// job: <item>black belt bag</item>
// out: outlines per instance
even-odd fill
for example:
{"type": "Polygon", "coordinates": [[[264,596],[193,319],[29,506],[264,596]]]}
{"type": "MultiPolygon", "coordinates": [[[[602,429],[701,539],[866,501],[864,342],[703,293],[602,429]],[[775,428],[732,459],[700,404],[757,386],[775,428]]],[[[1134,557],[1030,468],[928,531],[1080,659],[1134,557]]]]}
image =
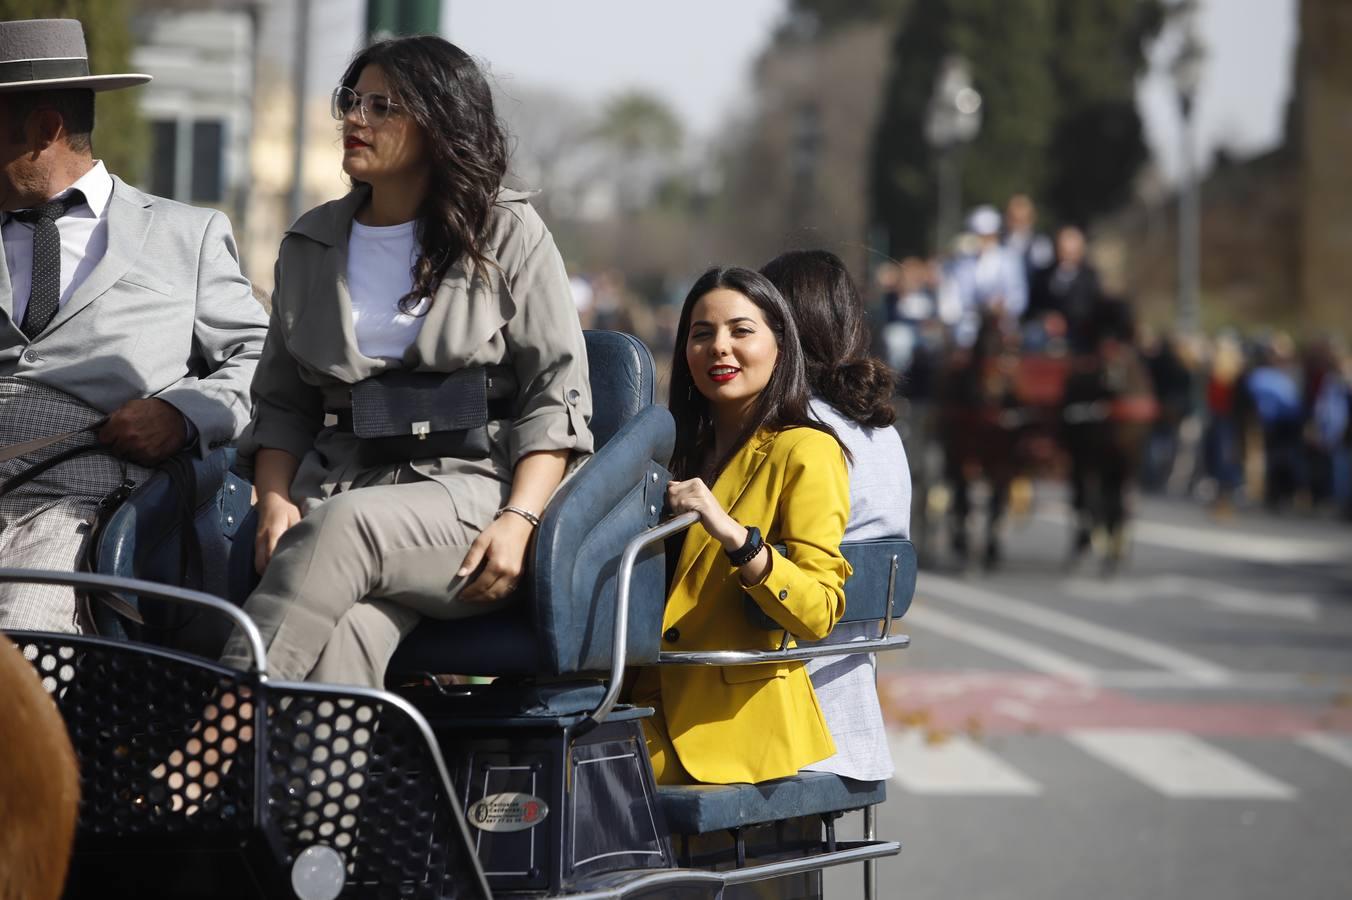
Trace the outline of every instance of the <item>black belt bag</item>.
{"type": "Polygon", "coordinates": [[[487,367],[475,367],[447,373],[397,371],[359,381],[352,386],[350,418],[339,412],[339,427],[353,432],[360,442],[360,463],[365,466],[383,465],[421,459],[449,457],[480,460],[491,455],[487,426],[490,419],[510,417],[510,398],[490,399],[491,377],[487,367]]]}

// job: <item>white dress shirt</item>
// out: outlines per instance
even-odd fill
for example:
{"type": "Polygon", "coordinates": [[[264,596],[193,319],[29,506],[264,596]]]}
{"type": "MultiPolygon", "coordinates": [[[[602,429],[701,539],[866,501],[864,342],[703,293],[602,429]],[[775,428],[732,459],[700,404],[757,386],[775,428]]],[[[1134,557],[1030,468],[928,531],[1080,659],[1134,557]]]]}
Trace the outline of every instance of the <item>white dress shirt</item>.
{"type": "MultiPolygon", "coordinates": [[[[105,255],[108,241],[107,212],[114,182],[101,161],[96,161],[93,167],[71,186],[48,199],[55,200],[77,189],[82,192],[85,201],[72,207],[57,222],[61,247],[61,262],[59,308],[64,306],[105,255]]],[[[13,322],[22,323],[31,292],[34,224],[20,221],[11,214],[6,214],[0,231],[12,292],[13,322]]]]}

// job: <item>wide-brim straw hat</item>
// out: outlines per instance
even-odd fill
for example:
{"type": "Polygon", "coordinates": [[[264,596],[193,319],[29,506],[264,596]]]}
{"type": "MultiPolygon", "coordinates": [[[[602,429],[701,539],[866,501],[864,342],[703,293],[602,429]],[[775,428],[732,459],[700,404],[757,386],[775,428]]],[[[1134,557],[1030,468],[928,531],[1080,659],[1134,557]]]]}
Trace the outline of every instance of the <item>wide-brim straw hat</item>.
{"type": "Polygon", "coordinates": [[[0,93],[39,90],[82,89],[105,91],[143,85],[151,80],[151,75],[132,73],[95,75],[90,73],[88,56],[81,23],[73,19],[33,19],[0,22],[0,93]]]}

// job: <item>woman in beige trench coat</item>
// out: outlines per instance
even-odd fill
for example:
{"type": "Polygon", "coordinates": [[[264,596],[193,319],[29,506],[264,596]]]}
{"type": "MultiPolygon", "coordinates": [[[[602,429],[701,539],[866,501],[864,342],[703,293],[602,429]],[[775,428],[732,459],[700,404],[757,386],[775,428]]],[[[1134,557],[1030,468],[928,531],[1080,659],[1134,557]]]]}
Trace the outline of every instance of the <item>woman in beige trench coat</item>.
{"type": "MultiPolygon", "coordinates": [[[[241,456],[253,463],[260,522],[255,546],[262,581],[244,606],[262,631],[272,672],[279,677],[380,686],[390,655],[420,617],[455,618],[490,612],[507,599],[521,572],[532,529],[567,471],[593,449],[588,424],[591,405],[584,345],[564,266],[547,230],[522,193],[501,189],[508,153],[483,74],[465,53],[438,37],[412,37],[378,43],[355,57],[334,96],[333,111],[342,124],[345,171],[355,184],[349,195],[306,212],[289,230],[280,247],[268,340],[253,384],[254,418],[242,441],[241,456]],[[435,458],[378,466],[362,465],[355,435],[341,427],[354,383],[396,369],[445,373],[476,366],[493,366],[494,395],[507,394],[511,415],[488,422],[491,451],[487,459],[435,458]]],[[[226,649],[225,662],[243,665],[248,653],[237,636],[226,649]]]]}

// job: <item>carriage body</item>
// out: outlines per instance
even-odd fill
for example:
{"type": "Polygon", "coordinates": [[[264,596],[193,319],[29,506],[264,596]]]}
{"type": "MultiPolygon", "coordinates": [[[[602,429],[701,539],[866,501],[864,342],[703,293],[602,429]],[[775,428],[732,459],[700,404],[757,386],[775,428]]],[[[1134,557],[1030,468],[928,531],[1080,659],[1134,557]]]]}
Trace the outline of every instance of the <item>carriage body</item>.
{"type": "Polygon", "coordinates": [[[652,360],[643,344],[623,334],[588,334],[599,451],[561,490],[544,515],[518,601],[502,612],[454,623],[425,621],[398,650],[384,691],[270,680],[260,640],[253,640],[255,664],[239,673],[208,658],[229,628],[253,629],[235,605],[247,589],[252,552],[248,489],[218,458],[198,464],[199,480],[188,509],[158,477],[137,492],[104,532],[98,574],[0,571],[0,579],[62,582],[113,594],[140,611],[144,625],[130,625],[99,607],[101,637],[13,632],[63,713],[81,764],[84,796],[67,896],[208,897],[623,897],[820,896],[822,868],[863,862],[870,892],[873,860],[900,852],[898,842],[873,838],[873,810],[886,796],[885,785],[811,772],[759,785],[655,786],[639,722],[652,711],[620,703],[620,681],[630,665],[737,665],[904,648],[908,639],[890,632],[915,588],[915,554],[907,541],[872,542],[843,548],[857,571],[845,588],[853,621],[878,621],[877,638],[833,647],[752,651],[662,654],[658,641],[665,591],[662,541],[693,523],[692,515],[659,522],[674,430],[669,414],[653,405],[652,360]],[[202,592],[168,585],[187,533],[203,543],[202,592]],[[865,815],[865,840],[838,840],[834,822],[848,811],[865,815]],[[425,674],[448,671],[494,677],[492,683],[448,686],[425,674]]]}

